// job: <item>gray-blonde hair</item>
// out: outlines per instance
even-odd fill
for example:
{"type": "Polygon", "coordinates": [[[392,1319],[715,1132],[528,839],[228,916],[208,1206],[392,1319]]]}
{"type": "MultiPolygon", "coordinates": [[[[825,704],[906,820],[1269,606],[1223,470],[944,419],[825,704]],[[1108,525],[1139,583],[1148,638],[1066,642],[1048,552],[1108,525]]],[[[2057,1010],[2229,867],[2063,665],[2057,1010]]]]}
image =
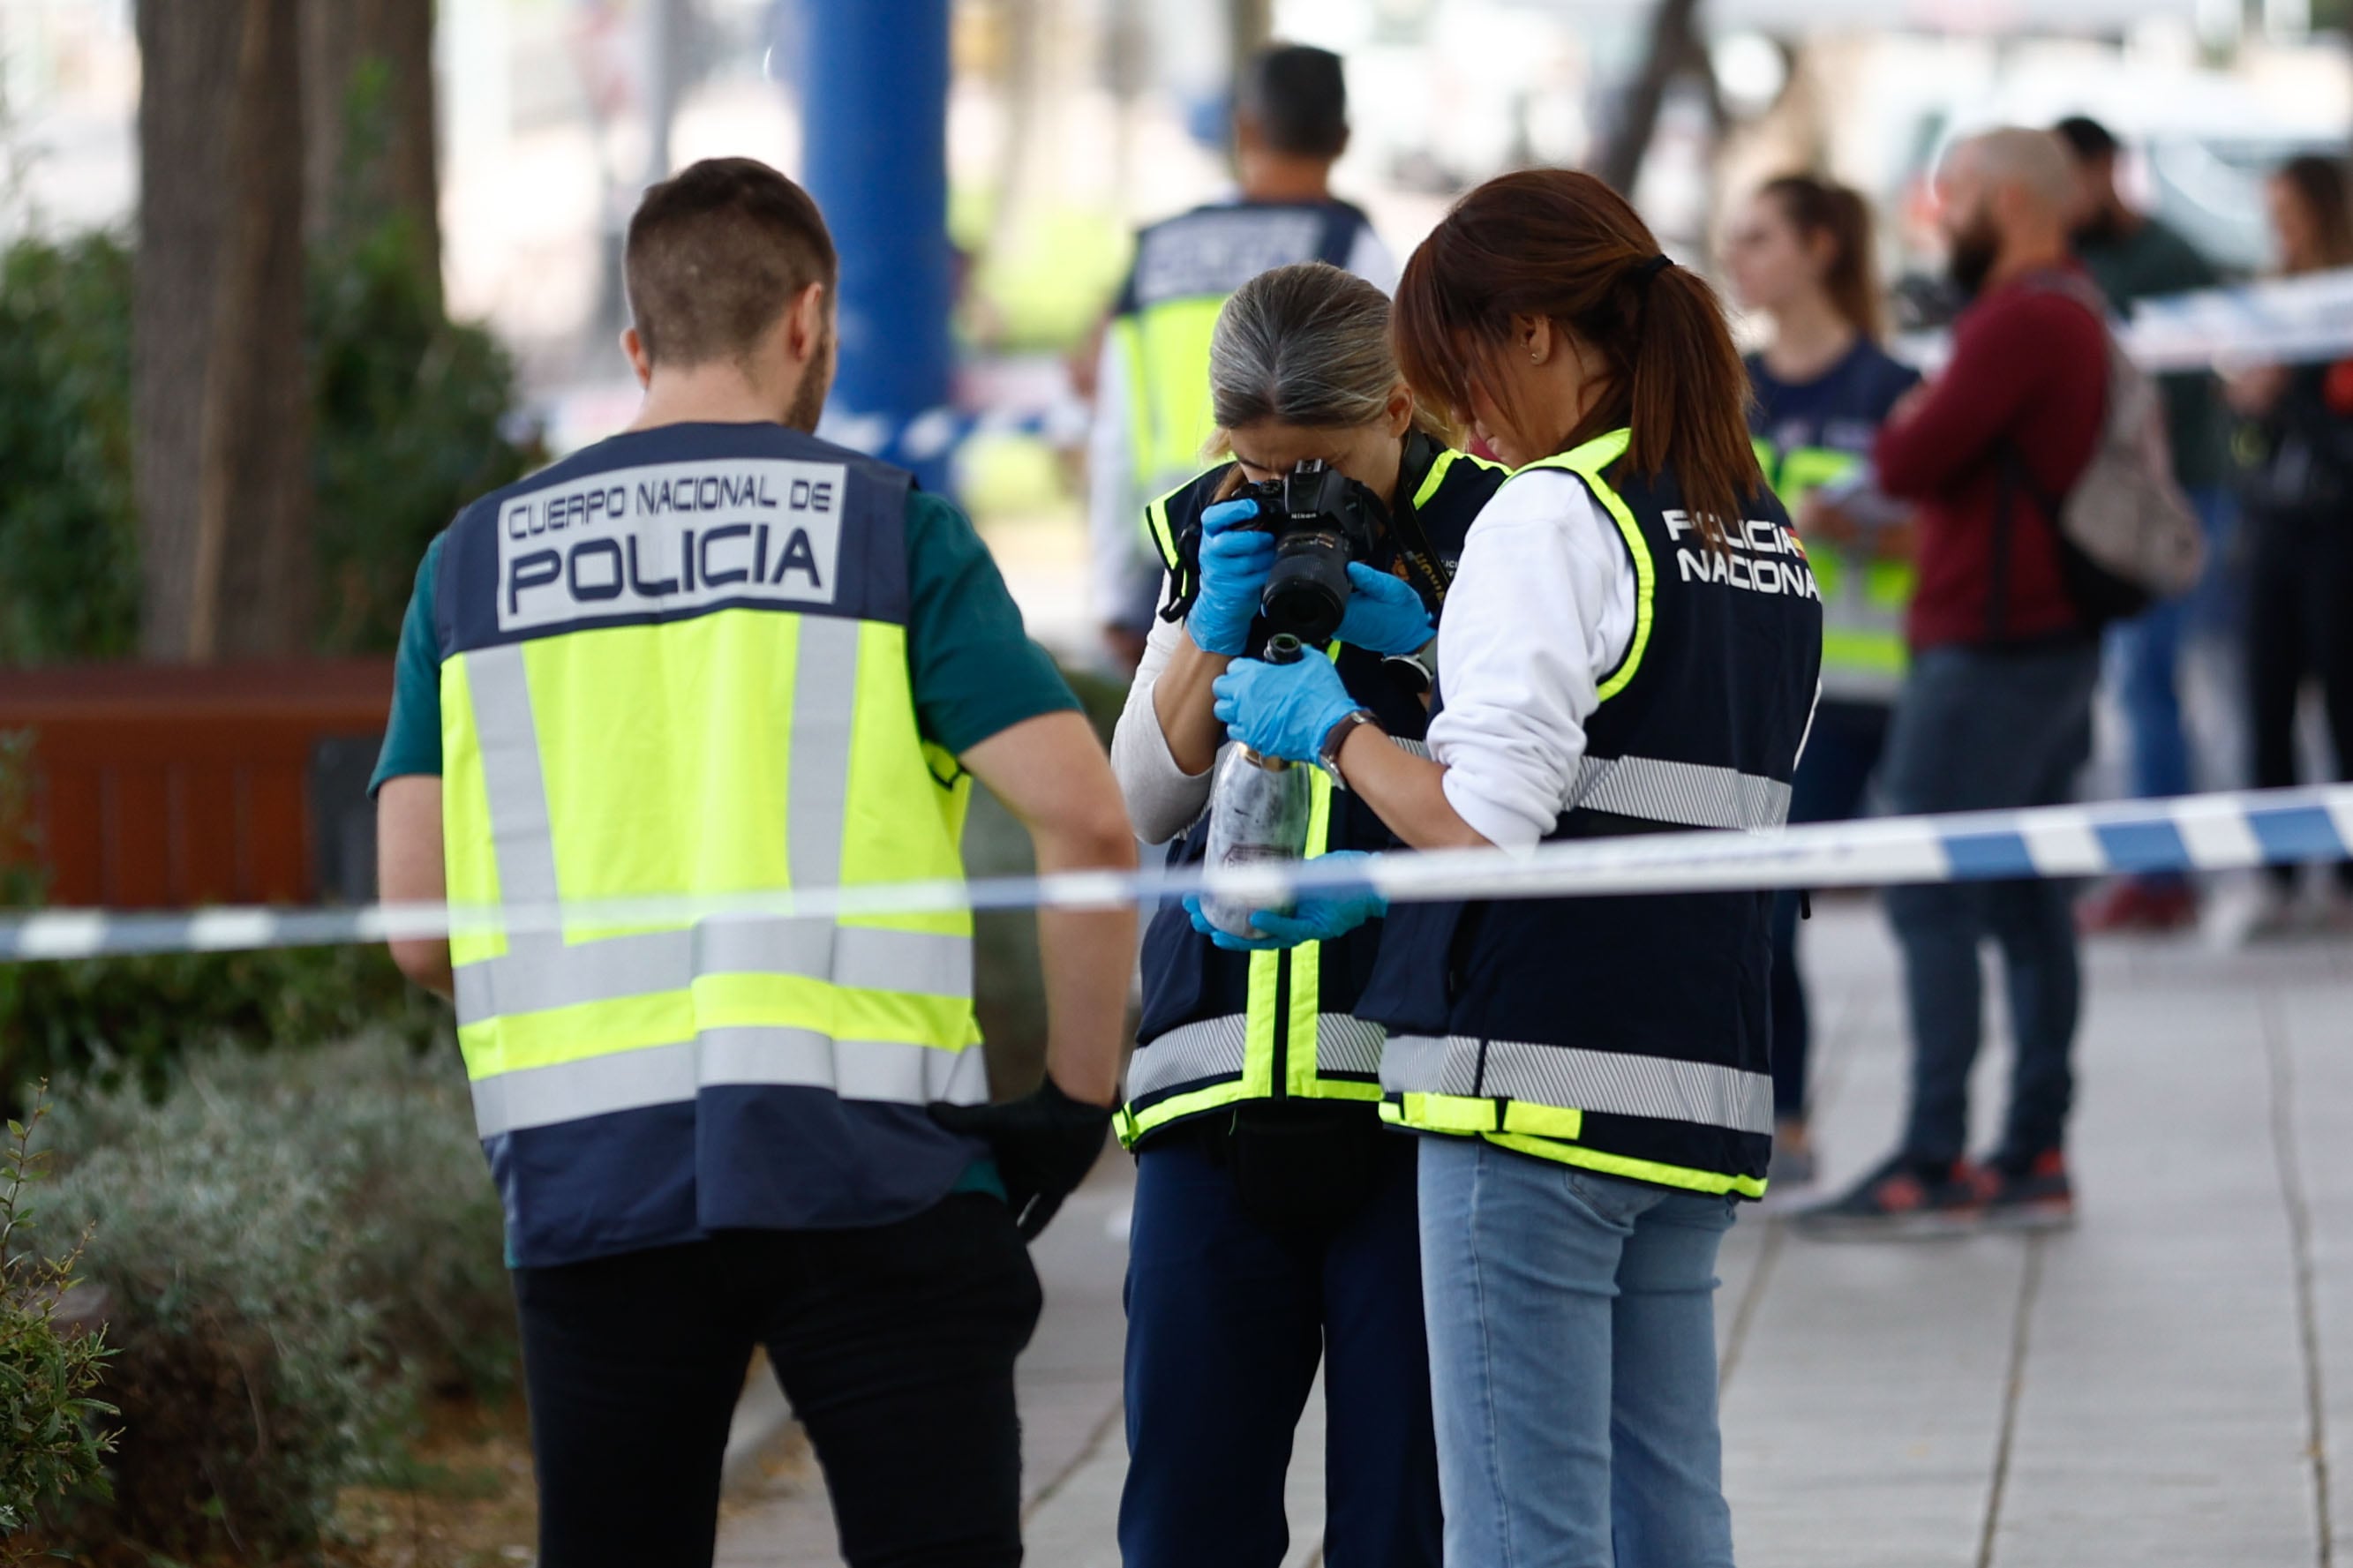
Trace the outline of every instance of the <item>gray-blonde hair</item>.
{"type": "MultiPolygon", "coordinates": [[[[1230,431],[1271,421],[1313,428],[1348,428],[1381,421],[1402,382],[1389,335],[1390,302],[1377,286],[1327,263],[1311,262],[1276,268],[1249,280],[1227,301],[1216,322],[1210,345],[1209,379],[1215,431],[1206,454],[1215,458],[1230,453],[1230,431]]],[[[1443,438],[1448,425],[1417,401],[1415,424],[1443,438]]]]}

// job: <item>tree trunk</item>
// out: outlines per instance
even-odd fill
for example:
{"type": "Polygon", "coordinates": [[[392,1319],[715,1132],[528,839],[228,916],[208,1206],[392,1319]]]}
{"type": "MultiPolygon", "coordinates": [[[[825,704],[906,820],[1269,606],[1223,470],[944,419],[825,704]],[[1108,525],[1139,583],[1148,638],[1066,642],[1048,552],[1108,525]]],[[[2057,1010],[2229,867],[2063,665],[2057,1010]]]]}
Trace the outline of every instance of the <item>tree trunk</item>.
{"type": "Polygon", "coordinates": [[[438,299],[440,264],[433,0],[303,0],[301,37],[304,121],[304,200],[307,229],[314,242],[396,213],[410,224],[419,267],[438,299]]]}
{"type": "Polygon", "coordinates": [[[151,658],[203,662],[223,658],[299,655],[308,650],[312,593],[309,522],[309,381],[303,348],[302,139],[296,0],[142,0],[137,12],[143,75],[140,120],[142,191],[133,310],[135,479],[142,520],[143,649],[151,658]]]}
{"type": "Polygon", "coordinates": [[[1612,187],[1630,198],[1651,142],[1668,84],[1704,45],[1696,24],[1700,0],[1656,0],[1643,66],[1627,94],[1617,124],[1607,143],[1597,173],[1612,187]]]}

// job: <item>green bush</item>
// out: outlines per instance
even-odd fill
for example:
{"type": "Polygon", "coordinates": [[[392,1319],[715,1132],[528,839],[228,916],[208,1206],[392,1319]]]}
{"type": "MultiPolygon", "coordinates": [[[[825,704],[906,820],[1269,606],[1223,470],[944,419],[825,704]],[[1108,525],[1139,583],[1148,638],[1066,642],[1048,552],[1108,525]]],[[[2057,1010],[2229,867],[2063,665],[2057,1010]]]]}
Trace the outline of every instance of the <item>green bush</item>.
{"type": "MultiPolygon", "coordinates": [[[[321,576],[319,651],[339,655],[391,651],[424,544],[468,501],[520,476],[535,458],[501,431],[518,396],[513,363],[486,331],[448,322],[403,219],[382,217],[321,248],[311,260],[307,315],[313,382],[314,536],[321,576]]],[[[139,531],[132,481],[132,253],[122,236],[100,231],[60,242],[26,237],[0,252],[0,668],[129,657],[137,649],[141,582],[139,531]]]]}
{"type": "Polygon", "coordinates": [[[342,654],[391,652],[426,544],[470,500],[520,478],[535,458],[502,435],[501,423],[516,402],[515,373],[509,356],[485,331],[447,321],[432,282],[414,263],[417,247],[405,220],[396,217],[370,224],[347,244],[331,245],[313,256],[309,308],[315,401],[316,542],[322,574],[321,650],[342,654]]]}
{"type": "Polygon", "coordinates": [[[156,1553],[272,1563],[319,1546],[343,1489],[397,1473],[420,1385],[438,1380],[493,1386],[511,1375],[517,1356],[495,1196],[475,1144],[462,1073],[447,1053],[418,1054],[380,1037],[318,1052],[259,1057],[233,1052],[196,1058],[160,1104],[126,1091],[79,1095],[58,1111],[55,1141],[64,1165],[53,1204],[63,1223],[91,1227],[82,1269],[108,1299],[110,1400],[117,1408],[112,1504],[86,1506],[59,1521],[66,1543],[143,1563],[156,1553]]]}
{"type": "Polygon", "coordinates": [[[0,668],[127,656],[135,646],[141,590],[138,531],[132,489],[130,253],[120,237],[95,232],[61,243],[23,238],[0,253],[0,668]]]}
{"type": "Polygon", "coordinates": [[[79,1248],[58,1258],[33,1249],[36,1213],[27,1200],[46,1157],[31,1152],[32,1130],[44,1112],[37,1102],[25,1122],[9,1121],[5,1144],[0,1144],[0,1564],[30,1563],[44,1546],[30,1534],[40,1513],[74,1499],[106,1497],[104,1462],[113,1442],[101,1425],[115,1410],[92,1396],[108,1356],[101,1332],[78,1332],[59,1321],[60,1308],[75,1289],[79,1248]]]}

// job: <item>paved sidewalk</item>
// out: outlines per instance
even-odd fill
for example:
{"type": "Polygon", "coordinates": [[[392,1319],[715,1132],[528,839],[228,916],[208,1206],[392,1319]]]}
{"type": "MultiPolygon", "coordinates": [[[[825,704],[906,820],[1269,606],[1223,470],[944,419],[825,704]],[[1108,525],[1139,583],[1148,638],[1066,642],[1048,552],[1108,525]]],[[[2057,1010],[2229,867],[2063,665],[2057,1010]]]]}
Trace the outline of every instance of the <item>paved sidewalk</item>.
{"type": "MultiPolygon", "coordinates": [[[[1726,1245],[1719,1310],[1729,1487],[1744,1568],[2065,1568],[2106,1564],[2316,1568],[2353,1559],[2353,1187],[2337,1172],[2353,1138],[2353,942],[2313,942],[2224,956],[2187,940],[2109,942],[2093,948],[2074,1156],[2084,1218],[2073,1233],[1892,1245],[1810,1244],[1752,1209],[1726,1245]]],[[[1050,1305],[1023,1371],[1031,1562],[1044,1568],[1107,1568],[1124,1447],[1117,1419],[1122,1245],[1112,1228],[1126,1195],[1127,1162],[1111,1159],[1038,1250],[1050,1305]]],[[[1887,1150],[1901,1107],[1904,1034],[1894,952],[1871,905],[1823,901],[1804,937],[1820,1023],[1819,1126],[1832,1183],[1858,1173],[1887,1150]]],[[[729,1565],[836,1563],[821,1489],[804,1465],[732,1510],[720,1560],[729,1565]]],[[[1320,1400],[1293,1465],[1294,1565],[1320,1562],[1320,1400]]],[[[2007,1051],[1993,1050],[1980,1070],[1978,1126],[1989,1131],[2007,1051]]]]}

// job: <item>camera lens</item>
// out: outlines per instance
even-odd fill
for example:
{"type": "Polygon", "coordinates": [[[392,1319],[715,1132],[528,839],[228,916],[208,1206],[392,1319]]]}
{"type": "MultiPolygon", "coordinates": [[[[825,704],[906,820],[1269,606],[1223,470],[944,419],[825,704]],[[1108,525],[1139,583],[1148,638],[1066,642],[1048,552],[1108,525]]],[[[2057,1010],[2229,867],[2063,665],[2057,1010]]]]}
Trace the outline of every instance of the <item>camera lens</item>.
{"type": "Polygon", "coordinates": [[[1320,646],[1329,641],[1338,629],[1351,590],[1346,570],[1349,555],[1345,543],[1336,532],[1321,530],[1303,530],[1279,538],[1276,559],[1261,595],[1261,608],[1270,625],[1277,631],[1290,633],[1304,643],[1320,646]]]}

